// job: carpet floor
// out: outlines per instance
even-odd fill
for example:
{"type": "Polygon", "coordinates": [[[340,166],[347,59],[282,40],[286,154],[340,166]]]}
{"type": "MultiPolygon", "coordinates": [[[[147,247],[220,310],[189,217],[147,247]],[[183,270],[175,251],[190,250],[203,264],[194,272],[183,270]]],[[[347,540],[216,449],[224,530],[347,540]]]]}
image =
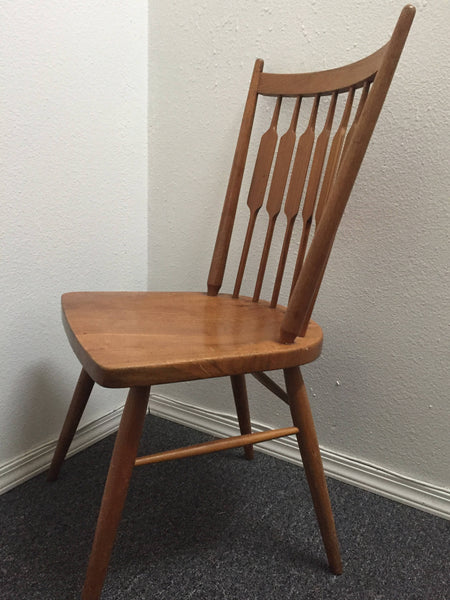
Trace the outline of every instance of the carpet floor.
{"type": "MultiPolygon", "coordinates": [[[[246,461],[239,449],[206,456],[143,467],[134,471],[128,497],[101,600],[241,600],[450,600],[450,522],[331,479],[328,483],[343,555],[344,575],[336,577],[328,571],[303,469],[257,451],[254,461],[246,461]]],[[[0,496],[0,599],[5,600],[79,600],[83,580],[114,437],[110,437],[67,460],[57,483],[47,483],[43,474],[0,496]]],[[[144,453],[206,441],[207,435],[150,415],[147,420],[141,446],[144,453]]]]}

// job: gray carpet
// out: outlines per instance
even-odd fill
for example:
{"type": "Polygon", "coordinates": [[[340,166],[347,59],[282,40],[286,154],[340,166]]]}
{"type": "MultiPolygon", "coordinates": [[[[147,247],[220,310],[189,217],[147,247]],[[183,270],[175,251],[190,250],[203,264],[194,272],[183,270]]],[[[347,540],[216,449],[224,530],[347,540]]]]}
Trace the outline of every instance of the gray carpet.
{"type": "MultiPolygon", "coordinates": [[[[292,599],[331,600],[450,600],[449,559],[449,522],[330,479],[329,485],[344,561],[344,574],[337,578],[328,571],[303,472],[300,468],[258,452],[251,463],[242,458],[242,449],[135,469],[102,600],[185,600],[292,599]]],[[[0,599],[5,600],[79,600],[82,584],[113,441],[112,436],[67,461],[58,482],[49,484],[42,474],[0,497],[1,546],[0,551],[0,599]]],[[[148,418],[142,444],[144,453],[208,440],[205,435],[152,416],[148,418]]]]}

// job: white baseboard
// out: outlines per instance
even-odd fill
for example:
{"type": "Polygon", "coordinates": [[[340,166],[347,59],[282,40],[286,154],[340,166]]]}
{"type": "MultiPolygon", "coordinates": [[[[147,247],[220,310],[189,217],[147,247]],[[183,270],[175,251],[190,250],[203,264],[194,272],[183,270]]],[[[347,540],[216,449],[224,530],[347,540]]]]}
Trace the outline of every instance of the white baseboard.
{"type": "MultiPolygon", "coordinates": [[[[15,458],[0,466],[0,494],[4,493],[16,486],[46,470],[49,466],[56,446],[56,440],[44,444],[15,458]]],[[[70,456],[83,450],[117,430],[118,428],[123,408],[120,408],[80,428],[76,434],[68,454],[70,456]]]]}
{"type": "MultiPolygon", "coordinates": [[[[321,447],[321,454],[326,474],[331,477],[399,502],[436,515],[450,520],[450,490],[433,486],[425,482],[412,479],[388,470],[321,447]]],[[[213,412],[157,394],[152,394],[151,413],[218,437],[240,434],[236,417],[213,412]]],[[[278,458],[298,464],[302,464],[294,435],[258,444],[257,448],[278,458]]],[[[253,431],[263,431],[269,428],[252,422],[253,431]]]]}
{"type": "MultiPolygon", "coordinates": [[[[322,448],[321,453],[326,474],[332,477],[399,502],[450,520],[450,490],[433,486],[425,482],[415,480],[368,463],[322,448]]],[[[159,394],[152,394],[150,406],[152,414],[219,437],[239,434],[237,417],[221,414],[178,401],[159,394]]],[[[0,494],[5,492],[47,469],[50,463],[56,444],[55,440],[32,450],[0,466],[0,494]]],[[[76,434],[68,456],[75,454],[102,439],[117,430],[122,412],[120,408],[82,427],[76,434]]],[[[291,436],[259,444],[257,448],[278,458],[301,465],[296,439],[291,436]]],[[[253,422],[253,431],[263,431],[269,428],[253,422]]]]}

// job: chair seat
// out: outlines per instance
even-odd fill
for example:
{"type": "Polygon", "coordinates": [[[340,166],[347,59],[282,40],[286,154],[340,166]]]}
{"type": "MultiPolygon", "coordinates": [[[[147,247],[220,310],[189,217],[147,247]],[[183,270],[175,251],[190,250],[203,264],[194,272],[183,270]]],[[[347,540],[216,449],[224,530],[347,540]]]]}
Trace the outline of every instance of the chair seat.
{"type": "Polygon", "coordinates": [[[270,308],[265,302],[254,303],[250,298],[233,299],[230,295],[207,296],[203,293],[181,292],[73,292],[62,295],[63,322],[74,352],[92,379],[104,387],[125,387],[150,385],[293,367],[313,361],[320,355],[322,344],[322,329],[311,320],[305,337],[299,337],[291,344],[278,343],[281,321],[285,312],[285,307],[270,308]]]}

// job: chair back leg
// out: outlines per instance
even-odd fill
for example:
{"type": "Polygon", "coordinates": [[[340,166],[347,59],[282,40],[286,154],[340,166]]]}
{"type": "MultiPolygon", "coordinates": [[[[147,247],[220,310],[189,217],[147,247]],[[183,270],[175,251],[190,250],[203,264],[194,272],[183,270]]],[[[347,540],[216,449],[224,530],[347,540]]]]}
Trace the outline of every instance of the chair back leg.
{"type": "MultiPolygon", "coordinates": [[[[235,404],[241,433],[242,435],[252,433],[247,391],[246,386],[245,375],[239,374],[241,375],[233,375],[230,377],[232,386],[235,404]]],[[[253,445],[252,444],[244,446],[244,453],[247,460],[252,460],[254,457],[253,445]]]]}
{"type": "Polygon", "coordinates": [[[150,387],[135,387],[130,389],[121,420],[115,443],[105,486],[94,539],[82,594],[82,600],[98,600],[100,596],[125,501],[132,472],[142,432],[149,399],[150,387]]]}
{"type": "Polygon", "coordinates": [[[302,376],[299,367],[284,369],[285,380],[293,423],[299,430],[297,437],[304,468],[311,494],[330,568],[333,573],[337,575],[342,574],[342,565],[339,546],[326,482],[315,428],[310,406],[302,376]]]}
{"type": "Polygon", "coordinates": [[[94,382],[84,369],[82,369],[77,383],[69,409],[60,435],[57,444],[47,476],[47,481],[55,481],[57,478],[76,431],[93,388],[94,382]]]}

